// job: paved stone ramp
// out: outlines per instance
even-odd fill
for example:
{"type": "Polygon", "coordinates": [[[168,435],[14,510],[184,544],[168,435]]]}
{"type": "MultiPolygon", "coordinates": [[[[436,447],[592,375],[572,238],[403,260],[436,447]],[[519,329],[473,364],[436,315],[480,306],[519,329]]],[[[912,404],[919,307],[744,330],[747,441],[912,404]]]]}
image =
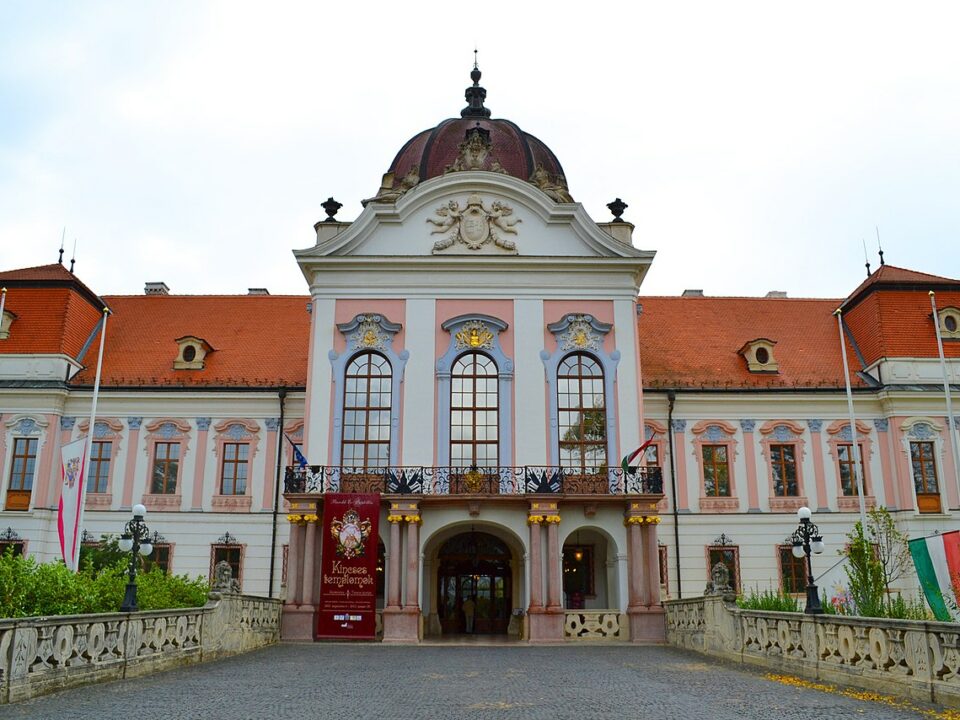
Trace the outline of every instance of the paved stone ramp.
{"type": "Polygon", "coordinates": [[[921,713],[809,689],[787,686],[676,648],[611,646],[507,647],[400,647],[362,644],[284,644],[221,661],[170,671],[143,678],[86,687],[0,708],[0,717],[7,719],[95,718],[99,720],[297,720],[326,719],[425,720],[511,718],[556,720],[573,719],[737,720],[748,718],[840,719],[845,718],[919,718],[921,713]]]}

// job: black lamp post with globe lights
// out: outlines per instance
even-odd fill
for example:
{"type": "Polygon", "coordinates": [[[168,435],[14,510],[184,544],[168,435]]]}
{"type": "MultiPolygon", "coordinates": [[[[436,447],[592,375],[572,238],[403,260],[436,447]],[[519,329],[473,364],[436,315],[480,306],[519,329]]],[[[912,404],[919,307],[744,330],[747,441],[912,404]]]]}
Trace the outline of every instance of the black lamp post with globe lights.
{"type": "Polygon", "coordinates": [[[131,553],[128,571],[128,579],[123,602],[120,608],[121,612],[138,612],[136,577],[137,571],[138,554],[146,557],[152,553],[153,545],[150,541],[150,531],[143,519],[146,512],[145,505],[138,504],[133,507],[133,519],[127,522],[119,542],[119,547],[122,551],[131,553]]]}
{"type": "Polygon", "coordinates": [[[820,601],[818,589],[814,582],[811,559],[811,552],[815,554],[821,554],[824,549],[823,539],[816,524],[811,522],[812,511],[807,507],[800,507],[797,512],[800,523],[792,538],[792,554],[798,559],[806,557],[806,573],[807,577],[805,614],[820,614],[824,612],[820,601]]]}

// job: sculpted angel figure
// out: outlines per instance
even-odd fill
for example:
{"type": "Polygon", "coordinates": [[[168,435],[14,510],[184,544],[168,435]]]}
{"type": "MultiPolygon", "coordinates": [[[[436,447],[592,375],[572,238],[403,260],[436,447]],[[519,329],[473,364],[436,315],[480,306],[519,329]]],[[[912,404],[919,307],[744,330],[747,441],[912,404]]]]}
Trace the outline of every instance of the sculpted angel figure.
{"type": "MultiPolygon", "coordinates": [[[[490,225],[498,228],[505,233],[514,234],[518,234],[515,225],[521,222],[520,218],[512,220],[508,219],[513,213],[513,209],[499,201],[492,201],[488,216],[490,225]]],[[[511,240],[502,238],[495,232],[491,229],[490,234],[496,245],[508,250],[515,250],[517,245],[511,240]]]]}
{"type": "Polygon", "coordinates": [[[420,180],[418,166],[414,165],[408,170],[408,173],[400,179],[398,184],[395,180],[394,173],[390,172],[384,174],[380,190],[376,196],[361,201],[362,206],[366,207],[368,203],[393,203],[418,184],[420,180]]]}
{"type": "MultiPolygon", "coordinates": [[[[437,226],[437,229],[431,231],[431,234],[441,234],[447,232],[459,224],[462,217],[462,213],[460,209],[459,202],[455,200],[450,200],[446,207],[442,207],[436,210],[436,214],[442,218],[440,221],[432,218],[427,218],[427,222],[437,226]]],[[[451,236],[438,240],[434,245],[433,250],[441,250],[452,246],[454,242],[455,236],[451,236]]]]}
{"type": "Polygon", "coordinates": [[[563,177],[553,178],[541,164],[537,164],[536,168],[531,176],[529,181],[535,185],[556,202],[565,203],[573,202],[563,177]]]}

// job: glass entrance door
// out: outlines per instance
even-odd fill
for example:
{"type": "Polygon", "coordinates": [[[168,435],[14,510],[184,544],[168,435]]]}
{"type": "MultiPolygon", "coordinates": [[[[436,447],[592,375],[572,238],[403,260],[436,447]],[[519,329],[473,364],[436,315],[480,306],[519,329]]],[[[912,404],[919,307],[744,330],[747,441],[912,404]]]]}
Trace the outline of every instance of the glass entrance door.
{"type": "Polygon", "coordinates": [[[473,606],[473,634],[506,634],[512,609],[510,553],[502,541],[487,533],[465,533],[447,541],[441,549],[439,556],[438,599],[438,612],[443,635],[466,633],[470,602],[473,606]]]}

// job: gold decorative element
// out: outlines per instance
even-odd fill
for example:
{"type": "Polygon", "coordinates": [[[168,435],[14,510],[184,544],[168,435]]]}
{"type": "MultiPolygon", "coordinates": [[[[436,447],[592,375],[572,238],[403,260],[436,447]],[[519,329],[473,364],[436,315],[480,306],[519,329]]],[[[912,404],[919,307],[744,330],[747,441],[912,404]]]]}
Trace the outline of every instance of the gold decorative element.
{"type": "Polygon", "coordinates": [[[302,521],[303,516],[298,514],[287,514],[287,520],[292,523],[296,523],[302,521]]]}
{"type": "Polygon", "coordinates": [[[569,203],[573,201],[568,189],[565,177],[561,175],[551,175],[542,165],[538,163],[531,176],[529,182],[533,184],[555,201],[559,203],[569,203]]]}
{"type": "Polygon", "coordinates": [[[415,523],[420,523],[421,519],[420,515],[406,515],[403,519],[408,523],[412,524],[415,523]]]}
{"type": "Polygon", "coordinates": [[[383,176],[380,188],[375,196],[361,201],[363,208],[372,203],[394,203],[401,197],[418,184],[420,180],[418,165],[412,165],[404,177],[397,181],[393,172],[387,172],[383,176]]]}
{"type": "Polygon", "coordinates": [[[483,321],[476,320],[466,322],[455,335],[456,347],[457,350],[469,349],[493,349],[494,334],[483,321]]]}
{"type": "Polygon", "coordinates": [[[599,350],[602,339],[592,327],[587,315],[575,315],[566,330],[557,337],[561,350],[599,350]]]}
{"type": "Polygon", "coordinates": [[[661,521],[661,517],[659,516],[647,516],[647,522],[651,524],[659,524],[661,521]]]}
{"type": "Polygon", "coordinates": [[[635,525],[641,525],[645,523],[650,524],[659,524],[661,521],[661,517],[652,515],[648,516],[632,516],[624,519],[624,526],[635,525]]]}
{"type": "MultiPolygon", "coordinates": [[[[483,485],[484,475],[476,467],[472,467],[464,474],[464,483],[469,492],[474,493],[479,493],[482,489],[483,485]]],[[[480,340],[472,333],[469,339],[470,347],[480,347],[480,340]],[[477,344],[474,344],[475,340],[477,344]]],[[[460,334],[458,332],[458,340],[460,334]]]]}
{"type": "Polygon", "coordinates": [[[383,350],[389,342],[390,338],[386,332],[381,328],[380,321],[380,317],[375,315],[363,315],[359,317],[359,324],[357,328],[348,338],[350,347],[355,349],[360,348],[383,350]]]}
{"type": "Polygon", "coordinates": [[[545,516],[541,515],[529,515],[527,519],[528,524],[534,525],[538,525],[544,521],[545,516]]]}
{"type": "Polygon", "coordinates": [[[561,521],[561,517],[558,515],[548,515],[544,517],[544,521],[548,524],[559,524],[561,521]]]}
{"type": "Polygon", "coordinates": [[[469,250],[478,250],[491,241],[498,247],[516,254],[516,246],[513,241],[500,236],[497,231],[507,234],[517,235],[516,225],[522,220],[509,218],[513,213],[513,208],[498,200],[493,200],[488,209],[479,194],[473,193],[468,197],[465,208],[461,208],[459,201],[452,200],[435,211],[439,219],[427,218],[427,222],[438,227],[431,234],[445,234],[445,237],[435,242],[432,252],[437,253],[453,246],[455,242],[463,243],[469,250]]]}
{"type": "Polygon", "coordinates": [[[397,523],[403,520],[403,515],[395,515],[391,514],[387,516],[387,521],[390,523],[397,523]]]}
{"type": "Polygon", "coordinates": [[[318,515],[314,514],[308,514],[303,516],[303,521],[307,523],[316,523],[319,519],[318,515]]]}

